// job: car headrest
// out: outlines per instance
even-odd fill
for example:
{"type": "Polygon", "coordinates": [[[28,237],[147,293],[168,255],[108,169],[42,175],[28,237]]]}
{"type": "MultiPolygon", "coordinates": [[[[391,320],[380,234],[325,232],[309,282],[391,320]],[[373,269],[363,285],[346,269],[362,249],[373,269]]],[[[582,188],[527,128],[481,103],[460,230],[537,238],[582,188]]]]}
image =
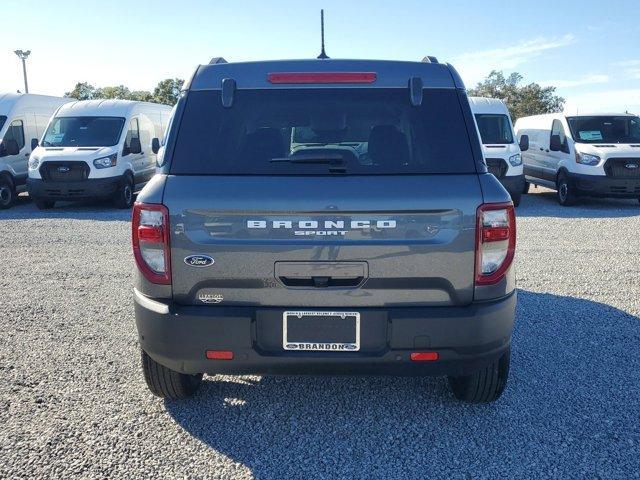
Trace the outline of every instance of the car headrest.
{"type": "Polygon", "coordinates": [[[400,167],[409,162],[409,150],[405,136],[393,125],[377,125],[372,128],[369,136],[368,145],[368,154],[375,164],[384,167],[400,167]]]}
{"type": "Polygon", "coordinates": [[[247,135],[243,151],[243,159],[250,162],[257,161],[267,161],[273,158],[279,158],[285,156],[285,148],[283,138],[279,129],[269,127],[260,128],[254,132],[247,135]]]}

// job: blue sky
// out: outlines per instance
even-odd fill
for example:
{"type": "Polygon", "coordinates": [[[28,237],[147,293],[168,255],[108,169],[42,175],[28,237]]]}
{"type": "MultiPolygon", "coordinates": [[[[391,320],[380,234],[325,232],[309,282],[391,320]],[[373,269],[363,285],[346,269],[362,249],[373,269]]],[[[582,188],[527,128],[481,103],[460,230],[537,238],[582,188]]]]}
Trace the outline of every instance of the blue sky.
{"type": "Polygon", "coordinates": [[[71,89],[77,81],[87,81],[97,86],[124,84],[133,89],[150,89],[163,77],[187,77],[199,63],[205,63],[213,56],[224,56],[228,61],[315,57],[319,50],[319,9],[325,8],[327,53],[334,58],[372,58],[418,60],[429,53],[454,64],[470,87],[493,69],[521,72],[527,81],[559,86],[558,92],[567,99],[567,110],[629,110],[640,114],[640,1],[593,2],[583,1],[476,2],[378,1],[249,1],[245,2],[137,0],[103,2],[2,0],[3,38],[0,54],[0,92],[22,89],[22,73],[15,49],[32,50],[28,63],[30,92],[59,95],[71,89]]]}

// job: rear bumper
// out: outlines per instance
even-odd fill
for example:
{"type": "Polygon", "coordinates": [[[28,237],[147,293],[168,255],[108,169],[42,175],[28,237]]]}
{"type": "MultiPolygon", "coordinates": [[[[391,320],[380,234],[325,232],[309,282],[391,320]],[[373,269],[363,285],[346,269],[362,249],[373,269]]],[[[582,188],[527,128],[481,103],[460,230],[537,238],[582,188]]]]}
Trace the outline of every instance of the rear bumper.
{"type": "Polygon", "coordinates": [[[570,174],[569,179],[570,183],[577,195],[600,197],[627,198],[640,198],[640,178],[632,178],[628,179],[622,178],[615,178],[604,176],[577,174],[570,174]]]}
{"type": "Polygon", "coordinates": [[[512,197],[522,194],[524,187],[524,174],[520,174],[522,175],[506,176],[499,179],[500,183],[502,184],[512,197]]]}
{"type": "Polygon", "coordinates": [[[90,179],[74,182],[48,182],[41,179],[27,179],[27,189],[31,197],[47,200],[68,200],[91,199],[107,198],[114,195],[123,178],[119,176],[101,179],[90,179]]]}
{"type": "Polygon", "coordinates": [[[491,302],[475,303],[466,307],[439,307],[372,309],[357,309],[361,314],[361,350],[357,352],[313,352],[285,351],[282,347],[282,309],[272,308],[168,305],[148,299],[134,290],[136,320],[140,345],[154,360],[174,370],[185,373],[268,374],[382,374],[405,375],[459,375],[471,373],[497,358],[509,347],[515,317],[516,293],[491,302]],[[427,362],[412,362],[409,354],[416,351],[437,351],[440,360],[427,362]],[[206,360],[205,350],[232,350],[235,357],[231,360],[206,360]]]}

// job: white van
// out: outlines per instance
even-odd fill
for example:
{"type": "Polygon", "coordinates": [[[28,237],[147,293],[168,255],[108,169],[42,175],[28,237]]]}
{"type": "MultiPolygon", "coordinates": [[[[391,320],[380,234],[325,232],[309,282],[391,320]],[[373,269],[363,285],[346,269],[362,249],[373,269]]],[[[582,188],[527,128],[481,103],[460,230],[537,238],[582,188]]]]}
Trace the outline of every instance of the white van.
{"type": "Polygon", "coordinates": [[[530,183],[556,189],[560,205],[571,205],[580,196],[629,198],[640,198],[640,117],[629,114],[591,114],[569,115],[558,113],[519,118],[516,123],[516,133],[519,137],[528,136],[531,148],[523,156],[524,169],[527,191],[530,183]]]}
{"type": "Polygon", "coordinates": [[[142,188],[155,173],[156,155],[154,146],[158,144],[168,122],[172,107],[164,105],[123,100],[88,100],[66,104],[58,109],[49,124],[39,147],[34,150],[29,161],[28,193],[40,209],[52,208],[57,200],[69,200],[111,198],[119,208],[128,208],[132,205],[134,192],[142,188]]]}
{"type": "Polygon", "coordinates": [[[0,93],[0,209],[9,208],[13,203],[17,194],[26,188],[29,155],[37,143],[37,139],[43,134],[49,120],[58,107],[63,104],[75,100],[68,98],[64,98],[30,94],[0,93]]]}
{"type": "Polygon", "coordinates": [[[493,98],[479,97],[469,97],[470,104],[482,142],[482,150],[489,172],[496,176],[509,193],[515,206],[519,205],[524,187],[524,180],[521,153],[521,149],[526,150],[529,144],[518,145],[515,140],[511,119],[507,108],[501,100],[493,98]]]}

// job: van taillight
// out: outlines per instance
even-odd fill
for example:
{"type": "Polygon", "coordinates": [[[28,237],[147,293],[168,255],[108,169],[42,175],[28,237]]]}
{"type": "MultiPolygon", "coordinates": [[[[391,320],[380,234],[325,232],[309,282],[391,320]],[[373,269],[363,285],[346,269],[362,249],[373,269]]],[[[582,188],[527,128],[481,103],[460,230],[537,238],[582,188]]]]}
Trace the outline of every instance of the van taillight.
{"type": "Polygon", "coordinates": [[[137,203],[133,206],[132,223],[132,244],[136,263],[140,271],[146,279],[155,284],[171,284],[169,232],[169,221],[168,210],[164,205],[137,203]]]}
{"type": "Polygon", "coordinates": [[[477,227],[475,281],[476,285],[493,285],[503,279],[514,258],[516,239],[516,227],[514,206],[510,203],[498,203],[494,204],[483,204],[477,210],[477,227]]]}

